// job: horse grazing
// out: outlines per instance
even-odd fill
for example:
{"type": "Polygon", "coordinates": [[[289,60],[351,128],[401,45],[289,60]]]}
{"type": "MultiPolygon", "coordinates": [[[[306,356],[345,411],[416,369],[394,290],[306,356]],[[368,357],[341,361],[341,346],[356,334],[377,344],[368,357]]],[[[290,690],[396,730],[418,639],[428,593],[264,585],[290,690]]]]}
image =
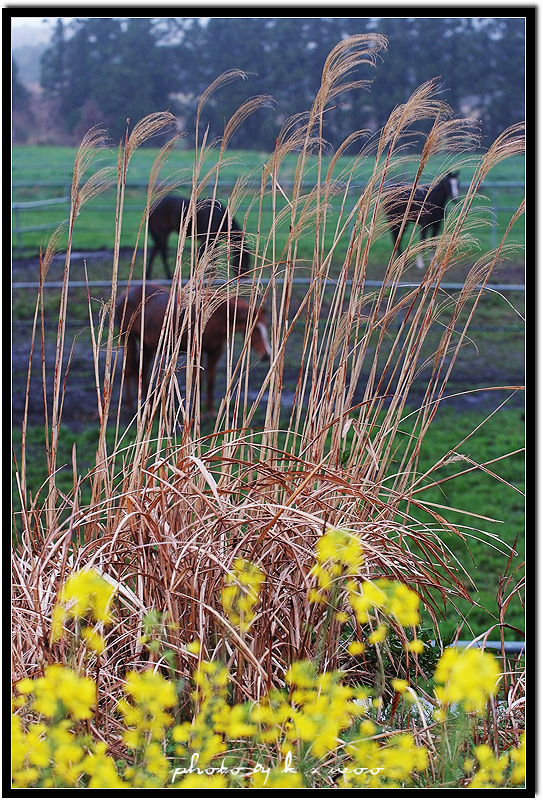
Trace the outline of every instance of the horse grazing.
{"type": "MultiPolygon", "coordinates": [[[[229,237],[234,265],[239,276],[249,270],[249,252],[242,247],[243,233],[234,217],[229,217],[226,207],[217,200],[207,199],[196,203],[196,238],[199,246],[197,255],[201,256],[206,247],[220,239],[229,237]]],[[[179,233],[181,222],[185,220],[190,208],[190,200],[174,195],[166,195],[151,212],[149,218],[149,230],[154,241],[147,270],[147,277],[151,278],[152,266],[157,253],[161,255],[167,277],[171,279],[172,275],[168,263],[168,239],[171,232],[179,233]]],[[[193,230],[193,218],[190,219],[186,235],[191,237],[193,230]]]]}
{"type": "MultiPolygon", "coordinates": [[[[458,172],[451,172],[432,187],[422,186],[415,189],[411,203],[409,203],[412,189],[408,187],[399,191],[395,190],[392,197],[385,201],[385,210],[392,236],[394,245],[398,244],[398,252],[402,253],[401,242],[405,229],[404,221],[413,222],[420,227],[421,242],[425,240],[428,233],[437,237],[444,219],[446,202],[450,199],[454,201],[458,198],[459,192],[458,172]]],[[[424,268],[424,263],[420,252],[417,257],[417,264],[418,268],[424,268]]]]}
{"type": "MultiPolygon", "coordinates": [[[[116,320],[125,348],[125,397],[128,407],[133,411],[132,387],[137,388],[139,365],[139,346],[143,346],[142,389],[144,398],[148,393],[150,367],[157,350],[169,299],[169,291],[160,285],[147,284],[145,291],[145,304],[143,326],[143,339],[140,343],[141,334],[142,286],[133,287],[121,296],[116,303],[116,320]]],[[[250,306],[244,299],[234,297],[221,301],[211,314],[202,332],[201,350],[207,357],[205,368],[207,380],[206,408],[209,413],[213,411],[214,390],[217,367],[227,339],[229,326],[232,333],[246,331],[250,315],[250,306]]],[[[270,359],[270,350],[265,313],[259,310],[251,332],[251,347],[260,358],[270,359]]],[[[181,336],[180,349],[187,351],[187,329],[183,326],[184,316],[181,312],[178,321],[181,336]]]]}

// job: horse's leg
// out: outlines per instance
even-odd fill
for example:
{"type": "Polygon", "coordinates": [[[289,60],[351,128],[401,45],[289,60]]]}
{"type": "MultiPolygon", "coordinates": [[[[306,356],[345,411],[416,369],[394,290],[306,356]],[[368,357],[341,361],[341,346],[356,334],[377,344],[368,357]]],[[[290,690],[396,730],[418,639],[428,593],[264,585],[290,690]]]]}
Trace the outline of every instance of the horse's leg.
{"type": "Polygon", "coordinates": [[[393,248],[397,246],[397,251],[399,256],[402,252],[401,242],[403,237],[403,230],[400,236],[401,225],[391,225],[390,228],[393,244],[393,248]]]}
{"type": "MultiPolygon", "coordinates": [[[[443,219],[439,219],[431,225],[431,234],[433,238],[435,238],[439,235],[442,224],[443,219]]],[[[434,258],[435,256],[435,251],[434,253],[434,258]]]]}
{"type": "Polygon", "coordinates": [[[166,275],[169,280],[173,279],[172,278],[172,274],[168,262],[168,255],[167,238],[161,248],[161,255],[166,275]]]}
{"type": "MultiPolygon", "coordinates": [[[[423,257],[421,251],[417,255],[416,265],[420,270],[425,268],[423,257]]],[[[428,228],[424,227],[421,227],[420,232],[420,239],[423,243],[426,239],[428,228]]]]}
{"type": "Polygon", "coordinates": [[[159,251],[162,259],[166,275],[169,279],[173,278],[169,267],[167,258],[168,252],[167,244],[168,236],[156,234],[154,237],[154,244],[150,256],[147,268],[146,278],[151,278],[152,274],[152,265],[157,254],[159,251]]]}
{"type": "Polygon", "coordinates": [[[170,280],[172,276],[168,263],[168,234],[160,230],[152,233],[154,243],[149,260],[147,271],[147,278],[151,278],[152,266],[157,253],[160,253],[166,275],[170,280]]]}
{"type": "Polygon", "coordinates": [[[144,344],[143,347],[142,372],[142,399],[146,400],[149,388],[149,377],[150,367],[156,350],[144,344]]]}
{"type": "Polygon", "coordinates": [[[126,404],[130,411],[134,412],[134,404],[132,392],[134,383],[137,383],[138,365],[138,350],[136,342],[136,338],[133,334],[129,333],[125,335],[124,347],[125,351],[124,381],[125,389],[124,388],[126,404]]]}
{"type": "Polygon", "coordinates": [[[152,267],[156,256],[159,251],[162,253],[161,246],[159,243],[158,239],[154,239],[154,242],[149,259],[147,267],[146,276],[149,280],[152,276],[152,267]]]}
{"type": "Polygon", "coordinates": [[[249,252],[244,248],[243,243],[244,234],[241,228],[235,218],[232,218],[230,230],[231,248],[234,264],[238,278],[249,271],[249,252]]]}
{"type": "Polygon", "coordinates": [[[232,235],[233,242],[232,245],[232,251],[235,269],[238,277],[239,277],[245,274],[249,271],[249,254],[247,250],[245,250],[242,243],[243,239],[243,233],[235,231],[232,235]]]}

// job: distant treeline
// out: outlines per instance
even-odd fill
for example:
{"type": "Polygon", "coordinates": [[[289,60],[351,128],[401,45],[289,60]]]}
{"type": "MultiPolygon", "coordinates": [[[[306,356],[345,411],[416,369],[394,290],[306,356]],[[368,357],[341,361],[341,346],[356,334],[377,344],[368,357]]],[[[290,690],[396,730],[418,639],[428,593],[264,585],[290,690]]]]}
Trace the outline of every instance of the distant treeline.
{"type": "MultiPolygon", "coordinates": [[[[213,94],[205,106],[201,124],[209,127],[208,140],[222,135],[225,123],[247,98],[269,94],[275,99],[272,107],[259,109],[244,122],[232,139],[232,148],[272,151],[284,121],[296,114],[309,110],[319,88],[325,59],[339,40],[358,33],[377,32],[388,37],[388,50],[380,55],[375,69],[368,65],[352,74],[352,80],[372,79],[371,91],[359,90],[339,94],[334,105],[326,112],[324,137],[336,147],[353,131],[366,129],[377,131],[384,125],[394,107],[406,101],[415,88],[430,79],[440,77],[441,98],[447,101],[456,117],[472,117],[480,121],[485,145],[495,138],[509,125],[524,119],[525,43],[525,17],[319,17],[123,18],[100,17],[77,19],[66,25],[59,18],[50,45],[41,58],[42,102],[47,103],[47,139],[76,143],[93,124],[103,124],[115,140],[125,136],[127,117],[132,125],[150,112],[169,109],[179,117],[183,129],[193,130],[197,105],[204,90],[222,73],[236,68],[247,73],[247,80],[237,80],[213,94]]],[[[14,68],[13,105],[18,118],[13,130],[20,140],[32,140],[33,114],[37,114],[14,68]]]]}

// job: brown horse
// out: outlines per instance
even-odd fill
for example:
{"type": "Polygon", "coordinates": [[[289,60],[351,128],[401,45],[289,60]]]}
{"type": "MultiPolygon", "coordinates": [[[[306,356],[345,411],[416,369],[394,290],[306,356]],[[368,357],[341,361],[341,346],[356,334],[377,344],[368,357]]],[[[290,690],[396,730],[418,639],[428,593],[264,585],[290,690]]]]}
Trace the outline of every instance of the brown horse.
{"type": "MultiPolygon", "coordinates": [[[[249,270],[249,252],[242,247],[243,233],[233,216],[229,218],[227,208],[217,200],[206,199],[198,202],[196,206],[196,236],[199,248],[198,255],[200,256],[209,244],[213,244],[219,239],[229,238],[234,265],[239,276],[249,270]]],[[[190,200],[174,195],[166,195],[151,212],[149,218],[149,230],[154,241],[147,270],[147,277],[151,278],[152,266],[157,253],[161,255],[167,277],[171,279],[172,275],[168,263],[168,237],[173,232],[179,234],[182,218],[184,222],[189,211],[190,200]]],[[[190,219],[187,231],[187,238],[192,235],[194,219],[190,219]]]]}
{"type": "MultiPolygon", "coordinates": [[[[246,332],[250,314],[250,305],[242,298],[231,298],[220,302],[210,316],[202,332],[201,351],[206,354],[207,395],[206,400],[207,411],[212,413],[216,371],[228,334],[228,324],[232,332],[246,332]]],[[[126,353],[125,376],[125,397],[128,407],[133,411],[132,387],[137,387],[139,367],[139,348],[141,333],[142,286],[135,286],[121,296],[116,303],[116,321],[123,339],[126,353]]],[[[162,286],[146,283],[143,340],[142,389],[144,398],[148,392],[150,366],[157,350],[169,299],[169,291],[162,286]]],[[[265,313],[259,310],[251,334],[251,347],[260,358],[270,359],[270,350],[265,313]]],[[[185,325],[181,334],[180,349],[187,350],[187,333],[185,325]]],[[[178,328],[182,328],[184,318],[181,313],[178,328]]]]}

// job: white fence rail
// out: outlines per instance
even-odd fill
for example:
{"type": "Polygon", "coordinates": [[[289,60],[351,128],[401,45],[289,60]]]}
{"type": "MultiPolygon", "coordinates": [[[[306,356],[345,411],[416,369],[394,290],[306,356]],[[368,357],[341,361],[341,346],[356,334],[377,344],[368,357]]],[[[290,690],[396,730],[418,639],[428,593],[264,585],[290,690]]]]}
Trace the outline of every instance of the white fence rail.
{"type": "MultiPolygon", "coordinates": [[[[63,184],[52,182],[38,184],[24,181],[15,181],[12,185],[14,189],[23,188],[55,187],[64,189],[65,194],[61,197],[42,200],[12,203],[12,236],[15,240],[14,245],[15,252],[22,253],[24,249],[24,234],[44,230],[53,230],[66,219],[69,213],[70,197],[70,188],[63,184]],[[24,216],[27,211],[46,210],[55,205],[63,206],[66,212],[62,218],[44,224],[24,225],[24,216]]],[[[500,190],[524,188],[525,183],[518,181],[488,181],[481,188],[482,193],[488,193],[491,218],[491,247],[495,247],[497,243],[498,212],[515,212],[518,206],[498,204],[498,197],[500,190]]],[[[142,182],[128,184],[126,189],[147,189],[147,184],[142,182]]],[[[115,205],[92,206],[97,211],[115,211],[115,205]]],[[[219,194],[228,195],[228,190],[232,188],[232,184],[221,184],[219,188],[219,194]]],[[[364,188],[363,184],[354,184],[349,188],[349,193],[362,192],[364,188]]],[[[125,206],[125,211],[131,210],[130,206],[125,206]]],[[[285,188],[289,189],[289,183],[284,183],[285,188]]],[[[239,208],[242,213],[247,209],[239,208]]]]}

